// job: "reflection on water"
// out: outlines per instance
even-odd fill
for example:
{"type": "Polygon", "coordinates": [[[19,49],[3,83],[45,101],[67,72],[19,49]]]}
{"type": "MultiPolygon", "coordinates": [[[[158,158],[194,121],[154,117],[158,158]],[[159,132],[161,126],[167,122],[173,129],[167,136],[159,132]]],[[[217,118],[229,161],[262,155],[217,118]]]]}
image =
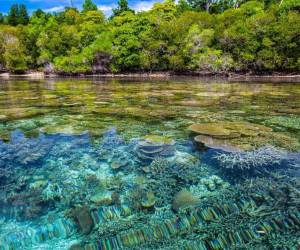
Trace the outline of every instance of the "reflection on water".
{"type": "Polygon", "coordinates": [[[84,80],[66,79],[58,80],[28,81],[24,80],[0,82],[0,249],[188,249],[250,249],[259,247],[263,249],[298,249],[300,234],[300,84],[244,84],[194,79],[177,79],[166,81],[84,80]]]}

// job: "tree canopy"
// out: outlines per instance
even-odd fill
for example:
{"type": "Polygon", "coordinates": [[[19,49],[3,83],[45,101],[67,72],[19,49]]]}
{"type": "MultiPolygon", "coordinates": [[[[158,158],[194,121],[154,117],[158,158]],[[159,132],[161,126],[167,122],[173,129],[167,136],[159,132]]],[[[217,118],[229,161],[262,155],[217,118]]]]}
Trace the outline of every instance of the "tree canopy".
{"type": "Polygon", "coordinates": [[[113,9],[113,13],[112,17],[118,16],[118,15],[122,14],[122,13],[127,11],[131,12],[135,12],[133,10],[129,8],[128,1],[126,0],[118,0],[117,7],[118,8],[113,9]]]}
{"type": "Polygon", "coordinates": [[[23,25],[27,25],[29,22],[29,18],[26,7],[24,4],[17,5],[19,4],[15,4],[11,6],[11,7],[7,17],[8,23],[9,24],[13,26],[15,26],[19,24],[23,25]]]}
{"type": "Polygon", "coordinates": [[[181,0],[177,2],[170,0],[155,4],[150,10],[136,13],[130,9],[126,0],[119,0],[118,5],[110,18],[106,18],[103,14],[91,0],[86,0],[82,7],[82,11],[70,7],[59,13],[50,14],[40,10],[36,10],[28,17],[25,5],[12,5],[7,16],[0,15],[0,65],[10,71],[21,72],[28,69],[39,69],[47,72],[72,73],[89,73],[147,71],[185,71],[219,73],[234,72],[296,72],[300,70],[300,5],[298,0],[270,0],[258,1],[236,0],[181,0]]]}
{"type": "Polygon", "coordinates": [[[85,0],[84,4],[83,5],[83,10],[84,12],[89,11],[97,11],[97,9],[98,9],[96,4],[94,4],[92,0],[85,0]]]}

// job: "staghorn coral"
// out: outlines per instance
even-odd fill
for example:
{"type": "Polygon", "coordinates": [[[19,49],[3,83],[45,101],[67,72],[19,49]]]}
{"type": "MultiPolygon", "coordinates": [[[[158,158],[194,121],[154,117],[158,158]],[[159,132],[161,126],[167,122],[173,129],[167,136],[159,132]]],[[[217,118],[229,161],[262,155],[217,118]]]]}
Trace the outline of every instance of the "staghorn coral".
{"type": "Polygon", "coordinates": [[[167,159],[160,157],[156,157],[152,162],[149,168],[149,170],[152,175],[163,174],[169,171],[170,171],[171,164],[170,163],[167,159]]]}
{"type": "Polygon", "coordinates": [[[50,200],[60,199],[62,196],[62,191],[59,185],[55,183],[49,183],[45,189],[44,189],[42,193],[43,197],[43,199],[47,201],[50,200]]]}
{"type": "Polygon", "coordinates": [[[214,158],[219,162],[221,167],[227,169],[242,170],[240,171],[262,168],[270,166],[279,165],[282,161],[287,159],[287,152],[278,149],[272,146],[266,146],[252,151],[238,152],[224,153],[220,153],[214,158]]]}

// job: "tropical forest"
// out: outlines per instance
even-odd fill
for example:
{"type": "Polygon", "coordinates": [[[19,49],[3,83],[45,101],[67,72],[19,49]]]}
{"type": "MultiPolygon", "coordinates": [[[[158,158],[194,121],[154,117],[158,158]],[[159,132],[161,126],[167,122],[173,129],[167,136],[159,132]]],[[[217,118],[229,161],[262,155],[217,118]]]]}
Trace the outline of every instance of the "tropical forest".
{"type": "Polygon", "coordinates": [[[110,16],[105,16],[91,0],[86,0],[80,10],[69,6],[63,11],[56,13],[45,13],[40,8],[29,15],[25,5],[21,4],[13,4],[6,15],[0,14],[0,70],[21,73],[27,70],[35,70],[68,74],[79,74],[117,72],[152,72],[157,71],[218,73],[235,72],[248,72],[263,73],[278,72],[293,73],[300,70],[300,2],[296,0],[268,0],[258,1],[236,0],[180,0],[176,2],[171,0],[155,3],[151,9],[147,11],[136,12],[130,8],[126,0],[120,0],[110,16]]]}

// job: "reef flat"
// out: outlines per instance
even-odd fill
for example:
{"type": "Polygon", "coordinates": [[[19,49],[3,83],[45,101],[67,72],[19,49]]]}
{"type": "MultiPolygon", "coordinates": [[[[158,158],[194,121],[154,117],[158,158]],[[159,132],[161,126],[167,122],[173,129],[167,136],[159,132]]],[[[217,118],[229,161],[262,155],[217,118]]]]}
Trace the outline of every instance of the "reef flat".
{"type": "Polygon", "coordinates": [[[204,250],[239,249],[298,249],[300,245],[300,116],[300,85],[247,84],[177,80],[159,82],[129,82],[125,80],[94,81],[93,80],[39,80],[31,82],[24,80],[1,82],[0,90],[0,250],[31,249],[68,249],[72,250],[109,249],[198,249],[204,250]]]}

